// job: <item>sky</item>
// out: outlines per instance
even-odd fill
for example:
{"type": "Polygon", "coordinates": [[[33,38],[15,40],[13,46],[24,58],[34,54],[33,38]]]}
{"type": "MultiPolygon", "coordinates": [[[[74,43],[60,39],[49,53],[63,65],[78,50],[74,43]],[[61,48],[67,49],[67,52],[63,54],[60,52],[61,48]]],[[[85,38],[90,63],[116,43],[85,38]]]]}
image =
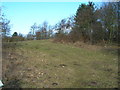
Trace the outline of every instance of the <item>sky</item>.
{"type": "Polygon", "coordinates": [[[112,1],[117,2],[120,0],[0,0],[3,2],[86,2],[90,1],[95,2],[114,2],[112,1]]]}
{"type": "MultiPolygon", "coordinates": [[[[77,9],[81,3],[81,2],[6,2],[2,2],[3,9],[2,11],[5,15],[8,20],[10,20],[11,31],[11,35],[15,32],[21,33],[24,34],[24,35],[29,33],[30,29],[30,28],[34,23],[38,23],[36,24],[39,25],[43,23],[41,22],[47,21],[50,25],[54,25],[61,20],[61,19],[66,18],[72,15],[75,15],[77,9]]],[[[86,3],[84,2],[82,2],[82,3],[86,3]]]]}

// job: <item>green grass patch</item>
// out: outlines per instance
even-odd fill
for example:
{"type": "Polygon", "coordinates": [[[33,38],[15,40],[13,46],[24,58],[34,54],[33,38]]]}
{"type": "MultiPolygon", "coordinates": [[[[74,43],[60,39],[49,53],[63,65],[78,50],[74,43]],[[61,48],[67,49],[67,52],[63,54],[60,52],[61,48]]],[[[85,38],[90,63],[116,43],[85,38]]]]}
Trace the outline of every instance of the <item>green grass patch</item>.
{"type": "Polygon", "coordinates": [[[20,83],[21,87],[26,87],[33,88],[37,87],[38,88],[64,88],[90,88],[88,87],[97,88],[113,88],[118,87],[117,81],[117,75],[118,67],[117,69],[118,59],[117,54],[111,53],[107,53],[107,51],[98,49],[94,50],[87,49],[83,48],[75,47],[75,46],[71,44],[67,45],[67,44],[54,43],[48,40],[37,40],[33,41],[29,41],[19,42],[17,44],[21,45],[20,46],[16,48],[16,53],[23,56],[24,57],[26,57],[26,59],[23,59],[22,69],[20,70],[23,76],[20,83]]]}

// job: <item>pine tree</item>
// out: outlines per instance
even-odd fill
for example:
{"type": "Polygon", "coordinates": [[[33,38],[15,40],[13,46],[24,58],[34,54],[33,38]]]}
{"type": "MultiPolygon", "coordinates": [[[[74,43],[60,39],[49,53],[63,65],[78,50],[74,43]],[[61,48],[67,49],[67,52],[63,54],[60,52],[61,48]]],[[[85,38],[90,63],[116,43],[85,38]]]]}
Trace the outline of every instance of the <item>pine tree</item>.
{"type": "Polygon", "coordinates": [[[94,7],[94,3],[90,2],[89,1],[88,5],[84,4],[81,4],[77,10],[75,18],[75,26],[73,30],[74,30],[73,33],[76,33],[74,32],[78,33],[77,36],[78,34],[77,38],[80,39],[82,38],[84,41],[85,43],[88,39],[89,40],[92,42],[92,34],[93,30],[92,27],[95,22],[96,22],[96,18],[94,18],[95,8],[94,7]]]}

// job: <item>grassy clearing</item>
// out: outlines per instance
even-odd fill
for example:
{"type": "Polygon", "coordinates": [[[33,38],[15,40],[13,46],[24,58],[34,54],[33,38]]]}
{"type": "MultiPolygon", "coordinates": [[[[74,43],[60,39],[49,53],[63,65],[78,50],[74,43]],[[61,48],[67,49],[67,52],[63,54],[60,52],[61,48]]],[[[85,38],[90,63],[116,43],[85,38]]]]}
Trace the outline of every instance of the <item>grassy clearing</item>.
{"type": "MultiPolygon", "coordinates": [[[[43,40],[39,41],[28,41],[16,43],[21,46],[15,48],[16,56],[15,54],[11,55],[12,58],[16,58],[15,65],[11,78],[14,74],[14,78],[8,80],[18,79],[17,84],[20,87],[25,88],[29,87],[30,88],[57,88],[91,88],[89,87],[96,88],[113,88],[118,87],[117,81],[118,75],[117,77],[118,67],[118,57],[115,50],[111,52],[104,49],[99,49],[91,50],[91,49],[75,47],[75,46],[71,44],[67,45],[67,44],[54,43],[49,40],[43,40]]],[[[11,83],[10,85],[6,85],[6,87],[12,87],[11,83]]]]}

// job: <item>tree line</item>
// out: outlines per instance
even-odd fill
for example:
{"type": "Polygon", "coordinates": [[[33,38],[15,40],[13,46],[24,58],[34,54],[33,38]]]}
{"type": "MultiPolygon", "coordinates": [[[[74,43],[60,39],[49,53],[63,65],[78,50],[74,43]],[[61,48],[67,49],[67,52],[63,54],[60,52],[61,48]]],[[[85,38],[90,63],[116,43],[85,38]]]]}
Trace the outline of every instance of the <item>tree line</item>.
{"type": "Polygon", "coordinates": [[[76,13],[73,18],[72,29],[70,33],[66,35],[66,34],[62,32],[62,29],[65,24],[64,25],[64,20],[63,22],[61,22],[63,25],[57,34],[59,34],[58,36],[59,38],[57,39],[64,41],[62,40],[66,41],[73,42],[73,43],[77,41],[82,41],[86,43],[87,42],[91,44],[95,44],[100,42],[105,43],[118,43],[118,40],[120,33],[118,29],[119,24],[118,21],[120,10],[119,12],[119,7],[120,3],[116,2],[110,2],[102,4],[103,5],[99,8],[96,8],[94,3],[93,2],[89,2],[86,6],[86,4],[81,4],[77,10],[76,13]]]}
{"type": "MultiPolygon", "coordinates": [[[[54,38],[54,41],[63,42],[70,42],[74,43],[78,41],[82,41],[85,43],[95,44],[100,42],[105,43],[118,43],[120,33],[118,28],[119,26],[119,13],[120,13],[119,9],[120,3],[118,2],[109,2],[103,3],[101,7],[96,7],[94,3],[92,2],[88,2],[88,4],[81,4],[76,11],[75,15],[63,19],[53,26],[49,25],[47,21],[44,21],[41,25],[37,25],[35,22],[30,28],[30,31],[25,38],[22,34],[19,35],[14,33],[11,38],[12,38],[11,41],[15,39],[16,40],[38,40],[45,39],[54,38]]],[[[10,24],[9,26],[10,21],[6,19],[5,19],[4,15],[1,15],[0,23],[2,32],[1,33],[4,40],[9,37],[8,35],[10,31],[10,24]]]]}

